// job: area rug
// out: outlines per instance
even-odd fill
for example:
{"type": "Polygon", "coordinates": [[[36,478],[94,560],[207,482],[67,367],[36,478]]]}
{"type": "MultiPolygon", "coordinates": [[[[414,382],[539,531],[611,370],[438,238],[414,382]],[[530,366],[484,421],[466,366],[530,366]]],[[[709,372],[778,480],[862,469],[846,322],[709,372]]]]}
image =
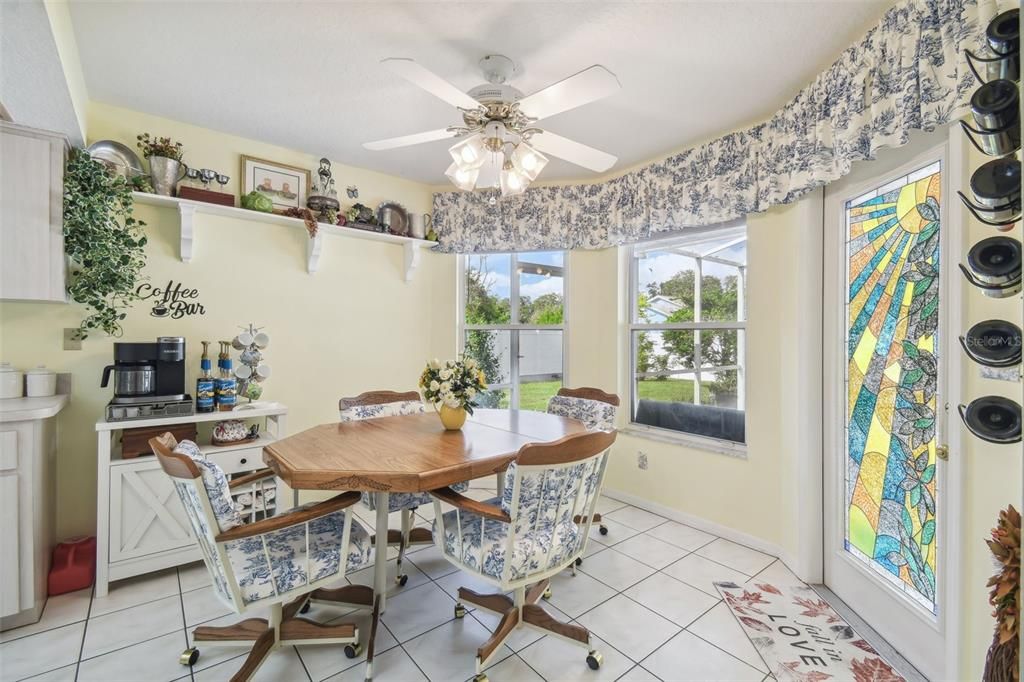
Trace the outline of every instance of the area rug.
{"type": "Polygon", "coordinates": [[[730,582],[716,582],[716,586],[731,611],[775,678],[781,681],[806,682],[905,682],[905,678],[897,672],[819,595],[807,586],[777,586],[766,583],[740,585],[730,582]]]}

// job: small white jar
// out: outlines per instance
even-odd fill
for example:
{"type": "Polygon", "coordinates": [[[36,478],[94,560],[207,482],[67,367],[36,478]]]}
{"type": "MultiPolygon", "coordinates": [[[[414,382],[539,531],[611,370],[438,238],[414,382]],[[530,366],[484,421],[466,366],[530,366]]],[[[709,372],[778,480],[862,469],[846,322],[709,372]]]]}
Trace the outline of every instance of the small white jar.
{"type": "Polygon", "coordinates": [[[47,369],[45,366],[39,366],[26,372],[26,395],[29,397],[48,397],[56,394],[56,373],[52,370],[47,369]]]}
{"type": "Polygon", "coordinates": [[[23,394],[24,376],[21,371],[14,368],[8,363],[0,363],[0,399],[22,398],[23,394]]]}

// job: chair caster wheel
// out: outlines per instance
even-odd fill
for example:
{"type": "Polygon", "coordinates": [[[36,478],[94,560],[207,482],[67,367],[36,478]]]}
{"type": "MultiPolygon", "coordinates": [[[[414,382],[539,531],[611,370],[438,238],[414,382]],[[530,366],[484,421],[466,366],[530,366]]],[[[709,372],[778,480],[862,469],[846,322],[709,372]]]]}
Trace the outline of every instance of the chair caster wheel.
{"type": "Polygon", "coordinates": [[[311,608],[311,602],[307,601],[302,607],[299,611],[300,614],[305,614],[309,612],[311,608]]]}
{"type": "Polygon", "coordinates": [[[195,646],[184,650],[179,657],[179,664],[187,666],[193,666],[198,660],[200,656],[200,652],[195,646]]]}
{"type": "Polygon", "coordinates": [[[582,565],[583,561],[582,557],[578,557],[575,561],[575,564],[577,567],[582,565]]]}
{"type": "Polygon", "coordinates": [[[362,645],[359,643],[355,643],[353,644],[349,644],[345,646],[344,651],[346,657],[350,659],[354,659],[358,657],[362,652],[362,645]]]}
{"type": "Polygon", "coordinates": [[[599,531],[601,535],[607,535],[608,533],[608,527],[603,524],[599,526],[599,531]]]}
{"type": "Polygon", "coordinates": [[[488,682],[488,678],[486,674],[482,673],[478,674],[473,677],[473,682],[488,682]]]}
{"type": "Polygon", "coordinates": [[[552,594],[551,588],[547,587],[543,593],[542,596],[543,599],[548,600],[551,598],[552,594]]]}
{"type": "Polygon", "coordinates": [[[454,618],[459,619],[464,618],[466,614],[466,610],[463,604],[459,603],[454,607],[454,618]]]}
{"type": "Polygon", "coordinates": [[[395,577],[396,582],[398,586],[403,587],[407,584],[408,580],[408,574],[404,574],[395,577]]]}
{"type": "Polygon", "coordinates": [[[588,655],[586,660],[589,668],[593,670],[598,670],[603,662],[603,655],[599,652],[595,650],[591,650],[588,655]]]}

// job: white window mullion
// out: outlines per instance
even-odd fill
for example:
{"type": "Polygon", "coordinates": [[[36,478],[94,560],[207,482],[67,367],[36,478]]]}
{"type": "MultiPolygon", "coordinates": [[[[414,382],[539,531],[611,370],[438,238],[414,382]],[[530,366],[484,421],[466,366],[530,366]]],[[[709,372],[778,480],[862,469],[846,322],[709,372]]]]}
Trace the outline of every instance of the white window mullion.
{"type": "MultiPolygon", "coordinates": [[[[693,363],[696,370],[694,377],[694,405],[701,405],[701,373],[699,368],[703,365],[701,347],[701,331],[697,328],[693,333],[693,363]]],[[[694,301],[694,322],[698,323],[702,322],[702,308],[701,304],[702,290],[702,258],[694,258],[695,262],[694,301]]]]}

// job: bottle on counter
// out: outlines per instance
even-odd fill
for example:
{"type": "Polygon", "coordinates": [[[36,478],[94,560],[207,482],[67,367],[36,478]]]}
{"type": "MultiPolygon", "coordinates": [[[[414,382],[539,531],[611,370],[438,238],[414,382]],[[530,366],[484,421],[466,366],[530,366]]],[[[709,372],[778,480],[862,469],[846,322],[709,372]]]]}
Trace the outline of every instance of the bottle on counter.
{"type": "Polygon", "coordinates": [[[196,413],[209,413],[215,411],[215,401],[216,387],[215,378],[212,373],[212,365],[208,353],[209,341],[202,341],[203,349],[201,360],[201,368],[200,375],[197,379],[196,388],[196,413]]]}
{"type": "Polygon", "coordinates": [[[221,350],[218,361],[219,375],[216,381],[216,410],[221,411],[232,411],[237,403],[237,382],[232,369],[232,363],[229,352],[230,346],[230,341],[221,341],[221,350]]]}

